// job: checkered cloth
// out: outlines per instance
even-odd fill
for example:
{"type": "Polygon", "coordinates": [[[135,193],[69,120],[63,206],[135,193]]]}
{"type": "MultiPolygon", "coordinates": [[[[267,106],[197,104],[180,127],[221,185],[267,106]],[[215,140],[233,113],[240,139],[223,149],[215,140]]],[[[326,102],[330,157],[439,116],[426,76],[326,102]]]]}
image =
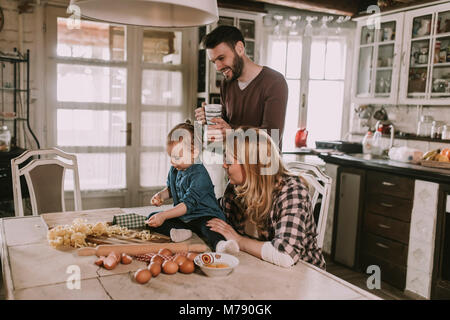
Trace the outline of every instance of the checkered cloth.
{"type": "MultiPolygon", "coordinates": [[[[317,234],[311,206],[311,202],[307,187],[301,179],[297,176],[285,175],[280,182],[279,190],[273,192],[273,200],[272,207],[268,215],[265,230],[258,231],[258,240],[263,241],[271,241],[272,245],[280,252],[289,254],[296,264],[300,260],[310,263],[320,268],[325,269],[326,265],[321,248],[318,247],[316,239],[317,234]]],[[[233,186],[229,184],[226,189],[224,195],[219,201],[232,227],[241,234],[246,234],[245,229],[246,218],[245,209],[242,205],[236,198],[236,194],[233,186]]]]}
{"type": "Polygon", "coordinates": [[[146,225],[145,222],[148,218],[145,216],[134,213],[124,213],[126,214],[122,214],[114,215],[112,224],[114,225],[118,224],[120,227],[126,227],[129,229],[144,229],[146,225]]]}

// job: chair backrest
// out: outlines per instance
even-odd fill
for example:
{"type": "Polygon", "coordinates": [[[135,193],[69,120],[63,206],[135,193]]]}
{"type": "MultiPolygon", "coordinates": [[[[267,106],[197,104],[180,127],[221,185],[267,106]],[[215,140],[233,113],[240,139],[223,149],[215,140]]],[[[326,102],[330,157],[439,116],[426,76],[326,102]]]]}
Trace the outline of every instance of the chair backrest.
{"type": "Polygon", "coordinates": [[[11,160],[11,164],[15,212],[15,216],[24,216],[20,178],[23,174],[25,177],[29,192],[33,215],[37,215],[41,213],[58,212],[66,212],[64,194],[64,181],[66,168],[73,171],[74,185],[74,204],[76,212],[82,210],[79,178],[77,160],[75,155],[66,153],[56,148],[41,150],[30,150],[11,160]],[[39,159],[34,159],[20,169],[20,165],[35,156],[39,156],[39,159]],[[55,157],[61,158],[61,160],[55,157]]]}
{"type": "Polygon", "coordinates": [[[320,212],[317,221],[317,242],[319,247],[322,248],[324,239],[329,205],[331,193],[332,178],[323,173],[319,166],[301,162],[296,161],[287,163],[286,167],[292,172],[300,175],[307,181],[309,185],[312,204],[312,211],[315,208],[321,194],[321,199],[320,212]]]}

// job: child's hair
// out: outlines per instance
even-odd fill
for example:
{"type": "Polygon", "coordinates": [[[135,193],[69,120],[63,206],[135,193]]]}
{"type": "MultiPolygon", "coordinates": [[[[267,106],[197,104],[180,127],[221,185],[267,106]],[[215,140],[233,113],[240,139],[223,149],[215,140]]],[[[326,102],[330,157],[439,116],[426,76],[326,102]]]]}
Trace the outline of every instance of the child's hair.
{"type": "Polygon", "coordinates": [[[193,146],[194,144],[194,136],[195,131],[194,126],[188,118],[184,123],[181,123],[175,126],[169,133],[167,137],[167,145],[170,146],[177,143],[181,142],[188,143],[193,146]]]}

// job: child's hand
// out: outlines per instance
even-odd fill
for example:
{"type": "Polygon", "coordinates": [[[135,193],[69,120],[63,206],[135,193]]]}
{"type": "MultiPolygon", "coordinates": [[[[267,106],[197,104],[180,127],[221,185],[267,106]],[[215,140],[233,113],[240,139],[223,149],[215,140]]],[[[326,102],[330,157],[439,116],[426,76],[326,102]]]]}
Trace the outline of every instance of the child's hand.
{"type": "Polygon", "coordinates": [[[158,193],[154,195],[151,200],[151,204],[155,206],[161,206],[163,204],[163,200],[161,198],[160,194],[158,193]]]}
{"type": "Polygon", "coordinates": [[[157,227],[161,226],[164,222],[165,220],[164,215],[160,214],[162,213],[158,213],[153,215],[145,222],[151,227],[157,227]]]}

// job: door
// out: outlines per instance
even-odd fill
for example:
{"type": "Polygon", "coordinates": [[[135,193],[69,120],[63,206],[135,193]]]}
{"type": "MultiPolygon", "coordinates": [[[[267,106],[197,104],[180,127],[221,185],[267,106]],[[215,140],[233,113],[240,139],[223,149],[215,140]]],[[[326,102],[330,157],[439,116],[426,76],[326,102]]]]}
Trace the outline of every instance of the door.
{"type": "MultiPolygon", "coordinates": [[[[48,6],[47,11],[46,27],[47,53],[47,144],[77,155],[84,208],[115,207],[128,207],[148,204],[151,194],[165,185],[169,166],[169,160],[165,151],[166,136],[170,129],[188,116],[189,106],[194,106],[193,87],[193,75],[195,55],[189,53],[194,50],[189,40],[195,29],[171,30],[146,29],[99,22],[71,19],[63,8],[48,6]]],[[[69,175],[64,183],[70,188],[72,179],[69,175]]]]}
{"type": "Polygon", "coordinates": [[[335,215],[336,225],[335,223],[334,248],[334,260],[353,269],[357,264],[357,259],[356,255],[358,244],[358,232],[360,220],[360,216],[362,211],[362,204],[361,200],[363,196],[365,173],[361,170],[340,168],[337,195],[338,195],[335,215]]]}

